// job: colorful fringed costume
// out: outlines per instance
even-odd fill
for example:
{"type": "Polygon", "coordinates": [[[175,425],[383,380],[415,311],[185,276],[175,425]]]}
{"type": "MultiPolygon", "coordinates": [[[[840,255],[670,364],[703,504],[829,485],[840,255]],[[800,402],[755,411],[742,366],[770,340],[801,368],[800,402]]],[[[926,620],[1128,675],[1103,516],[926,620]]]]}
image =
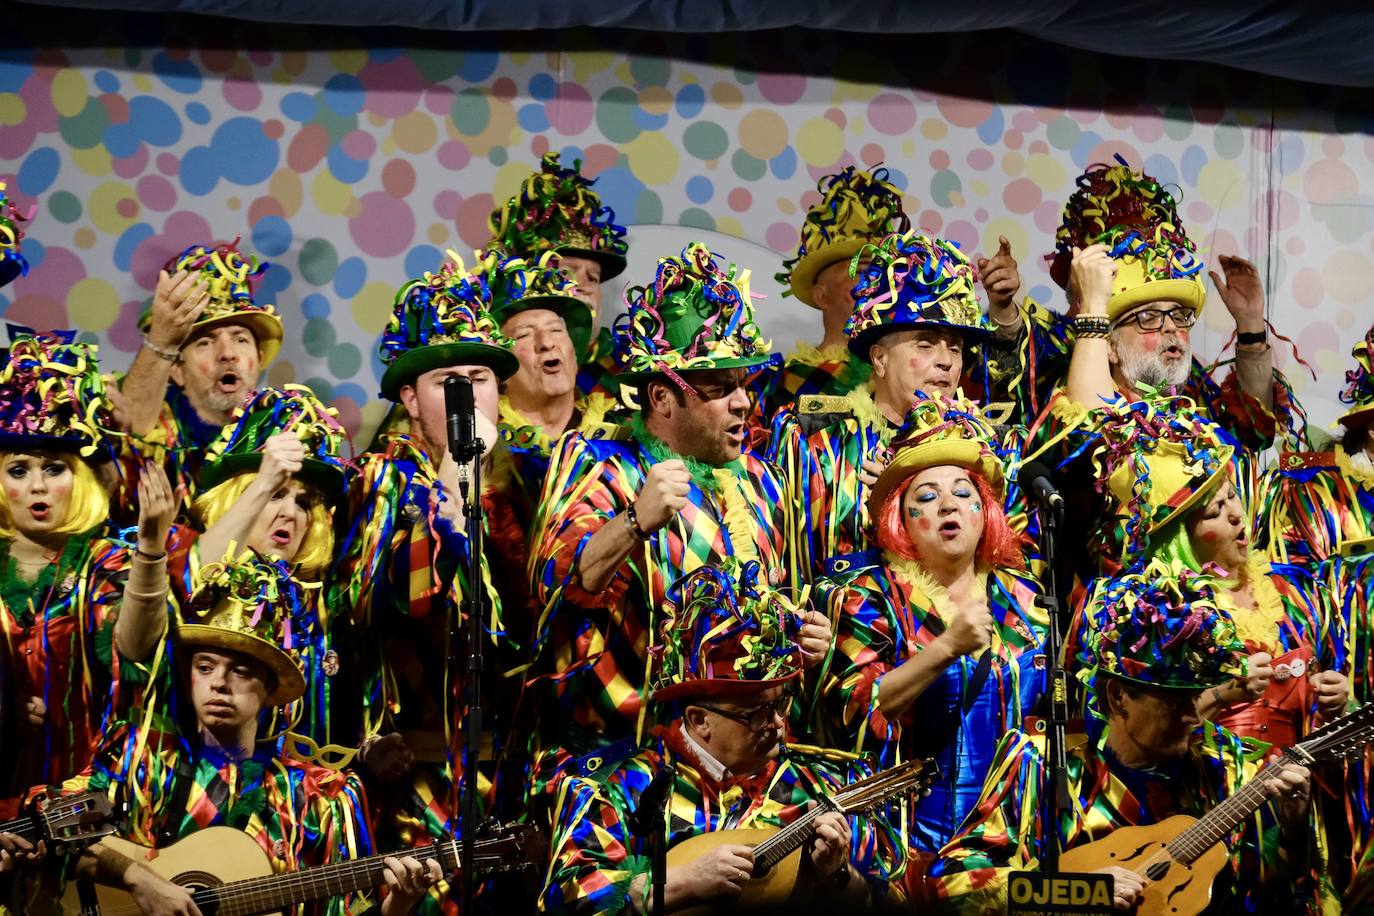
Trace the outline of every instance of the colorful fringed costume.
{"type": "MultiPolygon", "coordinates": [[[[341,551],[338,587],[362,638],[357,661],[367,673],[364,700],[365,732],[370,736],[400,731],[415,759],[409,778],[387,795],[374,793],[383,845],[423,845],[433,838],[461,836],[460,805],[464,785],[463,742],[465,717],[461,603],[475,588],[484,590],[488,612],[482,628],[493,647],[505,642],[502,599],[492,580],[489,559],[498,548],[489,539],[482,558],[482,583],[469,582],[469,542],[464,521],[453,522],[439,509],[442,501],[458,498],[441,481],[433,459],[417,436],[393,432],[380,435],[376,449],[360,456],[350,484],[350,524],[341,551]]],[[[485,271],[493,260],[479,260],[471,273],[454,252],[442,271],[413,280],[400,289],[381,345],[387,368],[382,381],[383,394],[398,401],[400,389],[428,371],[450,366],[487,366],[502,380],[515,372],[516,360],[486,309],[491,299],[485,271]]],[[[426,912],[455,911],[442,886],[424,899],[426,912]]],[[[484,687],[494,722],[501,714],[500,695],[484,687]]],[[[491,786],[479,787],[479,798],[489,799],[491,786]]],[[[493,531],[493,518],[488,516],[484,534],[493,531]]]]}
{"type": "MultiPolygon", "coordinates": [[[[127,839],[160,849],[199,830],[216,825],[243,831],[257,842],[277,873],[290,872],[372,854],[373,840],[364,788],[355,775],[288,758],[280,740],[261,741],[249,757],[234,757],[204,739],[189,699],[175,682],[176,674],[164,668],[159,680],[168,695],[137,724],[110,734],[89,771],[64,783],[63,791],[101,790],[128,808],[127,839]]],[[[294,702],[305,688],[298,660],[310,625],[300,589],[283,564],[250,553],[201,567],[186,613],[173,630],[174,654],[187,659],[197,648],[248,654],[272,671],[275,687],[266,698],[267,705],[294,702]]],[[[374,895],[349,895],[291,909],[293,916],[309,913],[339,916],[360,911],[374,895]]]]}
{"type": "Polygon", "coordinates": [[[144,677],[114,651],[113,630],[132,565],[133,544],[107,531],[108,501],[91,468],[83,462],[107,459],[112,449],[107,437],[113,428],[111,409],[97,365],[95,347],[73,342],[74,331],[53,335],[17,335],[0,370],[0,453],[55,454],[72,470],[65,518],[56,521],[64,543],[32,579],[21,573],[11,549],[18,532],[14,508],[4,499],[0,521],[10,533],[0,541],[0,619],[9,703],[4,765],[0,770],[0,815],[13,816],[18,798],[39,783],[53,784],[82,770],[90,761],[102,729],[136,701],[133,692],[144,677]],[[45,708],[40,726],[29,727],[27,704],[40,701],[45,708]]]}
{"type": "MultiPolygon", "coordinates": [[[[615,212],[603,203],[592,187],[596,182],[581,175],[581,159],[574,162],[572,169],[562,166],[558,152],[543,155],[540,170],[527,177],[517,194],[493,211],[488,222],[493,237],[488,247],[535,264],[545,251],[595,261],[599,265],[601,283],[624,272],[628,250],[625,228],[615,222],[615,212]]],[[[581,394],[612,393],[616,390],[614,347],[609,331],[604,327],[595,338],[583,337],[577,348],[579,360],[578,389],[581,394]]],[[[597,317],[587,305],[588,329],[595,327],[597,317]]]]}
{"type": "MultiPolygon", "coordinates": [[[[731,557],[760,560],[771,583],[794,582],[790,511],[776,469],[747,449],[734,461],[719,467],[676,454],[646,429],[642,417],[636,415],[628,428],[602,440],[571,433],[562,439],[547,476],[531,545],[531,574],[541,611],[535,672],[543,710],[557,710],[541,717],[543,752],[534,781],[536,792],[545,789],[569,754],[580,754],[621,739],[642,737],[646,667],[654,618],[668,585],[685,572],[731,557]],[[687,505],[632,553],[600,594],[588,594],[579,583],[579,563],[589,538],[632,506],[654,464],[675,459],[684,461],[692,475],[687,505]]],[[[694,242],[678,257],[661,258],[653,287],[630,290],[628,311],[616,324],[624,380],[639,381],[661,375],[680,383],[681,373],[713,368],[751,368],[767,360],[767,347],[752,319],[747,272],[723,271],[707,248],[694,242]]]]}
{"type": "MultiPolygon", "coordinates": [[[[600,769],[561,781],[548,879],[540,902],[546,910],[608,914],[634,908],[648,891],[650,862],[646,844],[629,834],[626,825],[649,781],[666,765],[676,765],[676,776],[665,805],[668,847],[708,832],[788,825],[807,811],[813,801],[873,772],[857,757],[785,744],[785,730],[777,731],[779,743],[756,773],[731,773],[679,719],[655,730],[656,746],[600,769]]],[[[801,656],[795,640],[801,624],[799,607],[783,593],[761,580],[758,562],[727,562],[703,566],[672,583],[665,598],[662,637],[651,677],[655,704],[676,711],[688,705],[778,693],[801,673],[801,656]]],[[[874,896],[885,896],[889,880],[899,876],[904,862],[902,848],[884,818],[852,818],[849,866],[863,876],[874,896]]]]}
{"type": "MultiPolygon", "coordinates": [[[[282,324],[273,305],[256,303],[252,291],[269,264],[238,250],[236,241],[191,246],[167,262],[163,269],[170,274],[183,270],[197,274],[209,289],[209,303],[193,325],[191,334],[227,325],[241,325],[249,329],[257,342],[261,367],[266,367],[279,352],[283,337],[282,324]]],[[[222,425],[203,421],[178,385],[169,382],[161,412],[152,430],[139,439],[131,437],[122,459],[126,465],[147,457],[162,462],[174,488],[184,487],[188,503],[198,493],[200,471],[210,447],[221,435],[222,425]]],[[[140,329],[146,333],[152,322],[151,309],[140,317],[140,329]]],[[[120,500],[127,511],[136,494],[128,490],[120,500]]]]}
{"type": "MultiPolygon", "coordinates": [[[[1217,608],[1205,579],[1155,563],[1136,573],[1098,583],[1088,604],[1080,645],[1078,678],[1089,688],[1088,735],[1071,737],[1066,751],[1070,809],[1060,826],[1065,850],[1102,838],[1121,827],[1152,824],[1178,813],[1201,816],[1229,797],[1260,770],[1262,755],[1223,728],[1204,722],[1183,754],[1143,769],[1123,764],[1111,750],[1110,730],[1121,718],[1107,722],[1103,696],[1106,677],[1194,694],[1241,672],[1241,650],[1228,616],[1217,608]]],[[[931,873],[952,910],[962,913],[1004,913],[1009,872],[1036,868],[1046,852],[1041,788],[1046,784],[1043,738],[1013,729],[1001,740],[982,794],[960,831],[944,848],[931,873]]],[[[1213,899],[1223,912],[1315,912],[1316,891],[1281,854],[1281,848],[1296,859],[1313,843],[1311,836],[1281,834],[1271,803],[1265,805],[1224,841],[1231,855],[1212,886],[1213,899]]]]}
{"type": "MultiPolygon", "coordinates": [[[[348,437],[337,419],[337,411],[324,405],[305,386],[287,385],[281,388],[263,387],[254,392],[208,449],[200,478],[200,492],[191,509],[201,527],[210,528],[242,497],[261,465],[263,452],[270,437],[284,433],[298,436],[307,450],[302,467],[292,478],[307,486],[306,530],[292,566],[299,579],[325,586],[309,589],[304,595],[311,608],[312,631],[300,651],[307,685],[303,699],[282,709],[282,726],[319,744],[332,743],[331,714],[337,704],[342,719],[351,718],[358,700],[345,689],[341,703],[335,704],[340,657],[335,641],[342,635],[346,644],[348,619],[341,613],[329,574],[334,560],[335,511],[342,517],[345,469],[344,444],[348,437]]],[[[189,595],[201,564],[222,558],[201,556],[199,532],[191,526],[178,526],[168,541],[168,559],[173,591],[183,603],[189,595]]],[[[348,729],[339,738],[345,745],[354,743],[357,736],[348,729]]],[[[357,672],[349,672],[343,682],[351,684],[357,672]]]]}
{"type": "Polygon", "coordinates": [[[1262,481],[1259,534],[1262,542],[1279,558],[1315,567],[1341,550],[1366,550],[1374,537],[1374,456],[1369,445],[1369,431],[1374,421],[1374,326],[1351,350],[1356,366],[1345,374],[1346,387],[1339,398],[1350,407],[1338,421],[1347,434],[1326,453],[1287,453],[1262,481]]]}

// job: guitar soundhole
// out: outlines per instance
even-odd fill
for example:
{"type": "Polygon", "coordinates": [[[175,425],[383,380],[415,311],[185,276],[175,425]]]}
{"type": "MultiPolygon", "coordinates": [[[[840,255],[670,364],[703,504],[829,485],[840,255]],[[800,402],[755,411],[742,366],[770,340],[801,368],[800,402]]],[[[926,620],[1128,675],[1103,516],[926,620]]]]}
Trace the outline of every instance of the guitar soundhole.
{"type": "Polygon", "coordinates": [[[174,884],[190,889],[211,888],[221,886],[224,882],[212,874],[201,871],[189,871],[178,874],[171,879],[174,884]]]}

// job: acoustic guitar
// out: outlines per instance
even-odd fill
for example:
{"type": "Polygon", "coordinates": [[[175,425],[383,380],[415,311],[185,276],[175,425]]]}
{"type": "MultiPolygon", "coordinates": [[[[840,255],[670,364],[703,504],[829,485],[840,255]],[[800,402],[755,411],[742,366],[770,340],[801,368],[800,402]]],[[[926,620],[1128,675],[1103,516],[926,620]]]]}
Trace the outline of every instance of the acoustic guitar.
{"type": "Polygon", "coordinates": [[[1374,704],[1333,721],[1290,748],[1236,792],[1200,819],[1184,815],[1173,816],[1153,825],[1119,828],[1103,839],[1065,851],[1060,858],[1060,868],[1066,872],[1089,872],[1116,865],[1147,878],[1143,901],[1135,912],[1144,916],[1194,916],[1210,905],[1213,879],[1227,863],[1230,855],[1222,841],[1267,801],[1262,784],[1287,762],[1306,766],[1356,755],[1374,738],[1374,704]]]}
{"type": "Polygon", "coordinates": [[[51,852],[60,852],[94,842],[115,832],[113,805],[105,795],[88,791],[71,795],[37,799],[27,812],[16,819],[0,822],[0,833],[16,834],[32,843],[44,842],[51,852]]]}
{"type": "MultiPolygon", "coordinates": [[[[446,875],[457,873],[462,853],[462,840],[450,840],[398,852],[345,861],[293,872],[275,873],[267,854],[250,835],[230,827],[216,826],[200,830],[163,849],[155,851],[116,837],[107,837],[101,843],[150,869],[173,883],[192,890],[192,898],[202,913],[217,916],[269,916],[292,908],[298,904],[367,890],[385,884],[385,857],[409,855],[422,862],[437,860],[446,875]]],[[[546,854],[546,840],[530,824],[504,828],[496,836],[475,841],[474,865],[481,876],[533,867],[542,868],[546,854]]],[[[71,882],[62,901],[62,914],[86,916],[136,916],[141,912],[129,894],[112,888],[86,885],[86,902],[82,903],[82,886],[71,882]]]]}
{"type": "Polygon", "coordinates": [[[822,796],[816,805],[795,821],[781,829],[768,827],[714,831],[691,837],[667,850],[668,868],[685,865],[723,845],[745,845],[753,847],[754,864],[752,876],[746,881],[741,896],[728,903],[690,908],[683,913],[700,916],[732,908],[743,910],[761,906],[775,906],[786,901],[794,892],[801,863],[801,848],[814,834],[814,821],[825,813],[836,812],[846,816],[869,812],[889,800],[920,792],[941,778],[936,761],[929,759],[908,762],[853,783],[833,796],[822,796]]]}

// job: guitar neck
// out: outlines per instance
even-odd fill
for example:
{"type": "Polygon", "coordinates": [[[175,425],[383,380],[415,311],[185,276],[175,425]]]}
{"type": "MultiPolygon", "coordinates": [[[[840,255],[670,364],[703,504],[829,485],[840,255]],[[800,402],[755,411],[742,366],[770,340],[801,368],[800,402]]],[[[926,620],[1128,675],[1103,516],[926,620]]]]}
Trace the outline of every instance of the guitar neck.
{"type": "MultiPolygon", "coordinates": [[[[365,891],[385,883],[385,858],[394,854],[388,853],[309,869],[238,881],[195,891],[192,897],[203,912],[214,912],[220,916],[247,916],[290,909],[294,904],[365,891]]],[[[457,868],[457,843],[444,842],[403,852],[422,862],[437,858],[447,874],[457,868]]]]}
{"type": "Polygon", "coordinates": [[[1168,852],[1173,859],[1184,864],[1190,864],[1226,837],[1240,824],[1262,806],[1267,799],[1264,788],[1265,779],[1286,763],[1297,762],[1295,758],[1286,753],[1269,765],[1232,795],[1215,807],[1167,845],[1168,852]]]}
{"type": "Polygon", "coordinates": [[[33,817],[20,817],[8,821],[0,822],[0,833],[14,834],[32,842],[36,840],[39,832],[33,817]]]}

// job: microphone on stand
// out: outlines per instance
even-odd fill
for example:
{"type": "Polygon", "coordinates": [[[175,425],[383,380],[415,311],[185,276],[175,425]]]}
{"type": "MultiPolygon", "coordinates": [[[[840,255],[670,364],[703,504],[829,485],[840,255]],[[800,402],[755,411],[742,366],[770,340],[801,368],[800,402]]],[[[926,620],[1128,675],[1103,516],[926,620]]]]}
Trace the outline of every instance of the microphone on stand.
{"type": "Polygon", "coordinates": [[[445,400],[448,449],[458,467],[459,486],[462,495],[466,499],[469,483],[470,472],[469,463],[482,452],[476,432],[475,405],[471,379],[461,376],[450,376],[445,381],[445,400]]]}
{"type": "Polygon", "coordinates": [[[1032,461],[1021,466],[1018,477],[1021,487],[1032,495],[1040,505],[1062,517],[1064,510],[1064,501],[1054,483],[1050,470],[1043,464],[1037,461],[1032,461]]]}

